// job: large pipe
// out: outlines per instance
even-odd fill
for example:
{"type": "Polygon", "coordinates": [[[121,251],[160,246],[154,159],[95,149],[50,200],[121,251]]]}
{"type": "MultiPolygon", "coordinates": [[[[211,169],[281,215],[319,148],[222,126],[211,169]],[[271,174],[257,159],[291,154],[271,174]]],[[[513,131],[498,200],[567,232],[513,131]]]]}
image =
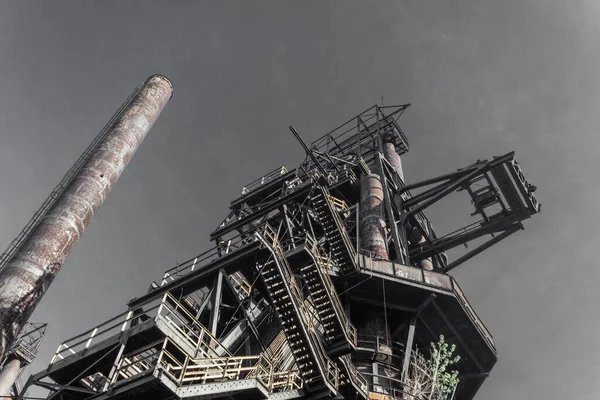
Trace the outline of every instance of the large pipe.
{"type": "MultiPolygon", "coordinates": [[[[400,155],[397,153],[391,136],[387,135],[383,137],[383,153],[385,158],[390,164],[399,177],[404,183],[404,179],[402,163],[400,155]]],[[[417,228],[412,226],[408,221],[405,228],[408,234],[408,239],[413,245],[422,244],[426,242],[425,238],[417,228]]],[[[433,270],[432,258],[427,258],[420,261],[421,268],[427,270],[433,270]]]]}
{"type": "Polygon", "coordinates": [[[156,75],[149,78],[136,92],[133,98],[115,120],[102,143],[94,152],[63,193],[20,249],[0,272],[0,359],[2,359],[29,318],[85,229],[90,222],[172,95],[173,89],[169,80],[162,76],[156,75]]]}
{"type": "Polygon", "coordinates": [[[370,174],[363,177],[361,181],[360,216],[361,214],[360,232],[361,250],[366,250],[371,253],[376,257],[385,260],[389,259],[386,240],[385,223],[382,214],[383,207],[382,205],[384,193],[379,175],[375,174],[370,174]]]}
{"type": "Polygon", "coordinates": [[[22,363],[21,360],[16,357],[9,357],[9,358],[4,365],[0,374],[0,399],[6,398],[10,398],[10,394],[11,390],[18,378],[21,372],[22,363]]]}
{"type": "Polygon", "coordinates": [[[387,160],[403,182],[404,182],[403,168],[401,158],[399,154],[396,151],[395,145],[390,135],[385,135],[383,138],[382,148],[384,157],[387,160]]]}

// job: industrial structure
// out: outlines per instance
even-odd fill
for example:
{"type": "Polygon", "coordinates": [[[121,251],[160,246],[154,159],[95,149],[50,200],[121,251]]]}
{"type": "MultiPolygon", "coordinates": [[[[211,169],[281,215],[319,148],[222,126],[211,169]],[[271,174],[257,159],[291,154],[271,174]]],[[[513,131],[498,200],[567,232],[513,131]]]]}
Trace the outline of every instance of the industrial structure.
{"type": "Polygon", "coordinates": [[[0,373],[0,396],[7,396],[12,389],[12,393],[19,392],[18,378],[24,367],[29,364],[43,337],[44,328],[39,327],[33,331],[27,328],[28,320],[66,259],[150,129],[172,94],[172,86],[169,80],[162,76],[156,75],[149,78],[134,91],[68,172],[17,237],[0,257],[0,358],[2,366],[0,373]],[[19,343],[29,343],[28,351],[20,351],[19,343]]]}
{"type": "MultiPolygon", "coordinates": [[[[308,145],[293,127],[289,129],[304,148],[306,159],[294,168],[281,167],[243,187],[240,196],[229,204],[230,213],[209,237],[215,243],[211,249],[169,270],[143,294],[129,302],[124,313],[60,344],[47,369],[30,377],[25,386],[35,385],[49,389],[48,399],[274,399],[472,399],[497,361],[495,343],[449,271],[523,227],[522,222],[541,209],[512,152],[419,182],[405,184],[401,156],[409,150],[408,140],[397,122],[409,105],[374,106],[308,145]],[[437,235],[423,211],[458,190],[471,200],[477,220],[448,234],[437,235]],[[449,390],[439,382],[442,371],[430,369],[431,345],[441,338],[454,346],[460,358],[453,366],[459,377],[449,390]],[[452,261],[445,252],[468,243],[477,245],[452,261]]],[[[153,115],[157,116],[171,93],[159,79],[159,105],[153,115]]],[[[2,298],[3,268],[0,272],[0,302],[2,298]]],[[[62,237],[58,224],[50,234],[62,237]]]]}

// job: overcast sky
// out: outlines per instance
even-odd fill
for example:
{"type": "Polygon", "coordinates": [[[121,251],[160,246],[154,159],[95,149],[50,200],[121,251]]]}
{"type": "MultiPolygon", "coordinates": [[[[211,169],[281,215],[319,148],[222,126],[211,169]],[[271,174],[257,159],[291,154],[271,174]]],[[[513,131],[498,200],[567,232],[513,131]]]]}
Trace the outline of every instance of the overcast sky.
{"type": "MultiPolygon", "coordinates": [[[[32,371],[44,370],[59,343],[123,311],[126,301],[146,292],[150,283],[178,261],[189,258],[209,248],[208,235],[226,215],[228,202],[239,195],[242,185],[281,165],[295,166],[304,155],[286,127],[291,123],[310,141],[383,98],[386,104],[412,102],[401,123],[412,146],[404,160],[407,183],[450,171],[514,149],[528,180],[537,186],[543,212],[526,223],[526,228],[453,272],[469,299],[496,339],[500,360],[477,397],[486,400],[525,399],[598,399],[600,392],[598,292],[598,233],[600,190],[596,161],[600,140],[600,3],[596,0],[489,0],[345,2],[189,1],[4,1],[0,5],[0,247],[8,245],[87,145],[134,88],[153,72],[167,75],[175,85],[174,96],[55,281],[31,320],[49,323],[49,331],[32,371]]],[[[437,212],[431,217],[440,229],[455,227],[459,219],[437,212]]]]}

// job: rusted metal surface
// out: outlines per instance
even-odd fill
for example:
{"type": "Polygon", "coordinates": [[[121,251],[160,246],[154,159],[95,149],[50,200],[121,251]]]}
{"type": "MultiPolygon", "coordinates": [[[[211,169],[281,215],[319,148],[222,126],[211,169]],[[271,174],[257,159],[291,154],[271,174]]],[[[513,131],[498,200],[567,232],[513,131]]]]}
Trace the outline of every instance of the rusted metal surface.
{"type": "Polygon", "coordinates": [[[404,183],[404,179],[402,163],[400,155],[396,151],[396,149],[391,137],[386,135],[383,139],[383,144],[382,148],[384,157],[390,164],[401,179],[404,183]]]}
{"type": "Polygon", "coordinates": [[[0,372],[0,398],[6,398],[3,396],[10,396],[11,389],[19,377],[21,370],[22,364],[21,360],[15,357],[10,357],[7,361],[0,372]]]}
{"type": "Polygon", "coordinates": [[[383,197],[384,195],[379,175],[375,174],[368,174],[361,181],[361,188],[360,211],[361,219],[360,228],[361,250],[365,250],[370,253],[375,257],[387,260],[389,259],[386,242],[385,223],[382,216],[383,204],[383,197]]]}
{"type": "Polygon", "coordinates": [[[411,280],[417,282],[422,282],[423,280],[422,269],[414,267],[402,265],[403,264],[395,264],[395,275],[402,279],[411,280]]]}
{"type": "Polygon", "coordinates": [[[450,276],[438,273],[431,271],[424,270],[423,273],[425,283],[441,288],[443,288],[451,292],[453,288],[450,276]]]}
{"type": "Polygon", "coordinates": [[[99,146],[32,234],[23,246],[0,272],[0,359],[2,359],[41,299],[85,229],[92,219],[172,95],[172,86],[167,78],[157,75],[146,80],[129,106],[113,124],[103,143],[99,146]]]}

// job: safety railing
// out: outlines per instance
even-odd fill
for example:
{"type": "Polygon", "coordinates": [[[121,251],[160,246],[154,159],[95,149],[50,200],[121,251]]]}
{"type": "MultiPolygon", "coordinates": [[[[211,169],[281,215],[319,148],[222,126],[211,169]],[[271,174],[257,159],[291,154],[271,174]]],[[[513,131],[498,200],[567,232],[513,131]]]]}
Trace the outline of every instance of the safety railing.
{"type": "Polygon", "coordinates": [[[82,379],[80,381],[85,387],[94,391],[98,392],[102,390],[105,385],[108,382],[108,378],[101,373],[97,372],[82,379]]]}
{"type": "Polygon", "coordinates": [[[364,375],[357,370],[355,365],[351,362],[349,354],[339,358],[340,362],[344,367],[348,375],[348,379],[352,382],[352,384],[365,394],[368,394],[368,380],[364,376],[364,375]]]}
{"type": "Polygon", "coordinates": [[[384,353],[387,352],[391,354],[396,357],[402,358],[404,353],[404,344],[398,341],[388,340],[384,337],[372,335],[358,335],[357,340],[357,346],[359,350],[364,351],[371,351],[374,353],[380,352],[384,353]]]}
{"type": "Polygon", "coordinates": [[[301,377],[297,371],[281,371],[279,372],[274,372],[272,379],[271,390],[275,392],[284,391],[299,390],[303,388],[303,381],[301,377]]]}
{"type": "Polygon", "coordinates": [[[50,363],[51,364],[75,355],[80,352],[90,347],[94,344],[99,343],[129,329],[133,326],[137,325],[144,321],[155,317],[161,304],[161,299],[146,305],[147,309],[140,307],[124,312],[97,326],[81,334],[67,340],[60,344],[50,363]]]}
{"type": "Polygon", "coordinates": [[[156,366],[160,356],[160,352],[164,349],[165,339],[161,339],[133,352],[123,355],[117,363],[117,367],[111,381],[111,385],[123,380],[129,380],[140,375],[153,370],[156,366]]]}
{"type": "Polygon", "coordinates": [[[229,279],[230,279],[234,287],[235,288],[239,289],[245,296],[243,297],[248,297],[250,294],[252,287],[251,285],[239,271],[229,275],[229,279]]]}
{"type": "Polygon", "coordinates": [[[238,356],[203,358],[196,358],[192,357],[167,338],[158,359],[157,364],[162,371],[174,382],[180,386],[247,379],[254,379],[261,382],[268,391],[277,391],[301,389],[303,384],[302,380],[297,371],[285,371],[275,372],[272,363],[264,355],[250,356],[238,356]]]}
{"type": "Polygon", "coordinates": [[[344,211],[348,209],[348,207],[347,203],[343,200],[327,194],[326,196],[335,209],[339,211],[344,211]]]}
{"type": "Polygon", "coordinates": [[[312,255],[323,285],[329,295],[331,302],[336,314],[341,321],[347,337],[352,344],[356,345],[357,337],[357,330],[351,322],[346,313],[340,301],[335,288],[329,276],[328,271],[329,267],[332,263],[329,258],[322,255],[317,242],[307,232],[306,237],[306,247],[312,255]]]}
{"type": "Polygon", "coordinates": [[[219,357],[222,353],[231,356],[231,353],[211,334],[209,330],[205,327],[178,301],[171,294],[167,292],[163,298],[163,301],[158,311],[158,315],[163,318],[167,325],[178,331],[181,335],[195,351],[206,357],[219,357]]]}
{"type": "Polygon", "coordinates": [[[348,234],[343,221],[340,216],[335,207],[334,200],[342,201],[330,195],[327,190],[323,188],[322,190],[324,198],[332,212],[333,217],[336,222],[336,224],[339,228],[339,232],[345,247],[346,247],[350,255],[352,262],[356,262],[356,251],[352,242],[348,234]]]}
{"type": "Polygon", "coordinates": [[[277,261],[281,267],[283,278],[290,288],[290,294],[297,302],[300,311],[299,315],[301,322],[306,328],[312,340],[309,339],[313,344],[316,350],[315,355],[318,359],[317,362],[321,367],[324,374],[323,378],[337,389],[339,386],[339,370],[336,364],[328,357],[324,348],[322,342],[319,338],[318,326],[320,323],[316,317],[307,308],[305,304],[301,301],[304,297],[296,279],[292,275],[291,269],[281,248],[276,230],[267,223],[265,223],[263,228],[257,232],[272,250],[277,261]]]}
{"type": "Polygon", "coordinates": [[[324,369],[325,376],[324,377],[326,381],[332,385],[335,389],[339,388],[339,367],[328,357],[322,341],[320,337],[319,327],[320,323],[317,318],[313,317],[303,304],[300,305],[301,311],[300,316],[313,338],[313,342],[316,348],[319,360],[324,369]]]}
{"type": "Polygon", "coordinates": [[[58,348],[50,364],[74,355],[88,348],[92,345],[107,339],[127,330],[147,320],[156,318],[160,315],[165,323],[174,330],[178,331],[188,344],[198,351],[203,352],[208,356],[218,356],[222,354],[229,354],[229,352],[215,337],[211,335],[209,330],[200,324],[195,317],[189,312],[185,306],[169,293],[165,293],[163,297],[147,309],[139,308],[122,313],[100,325],[62,343],[58,348]]]}
{"type": "Polygon", "coordinates": [[[248,194],[256,189],[261,186],[272,181],[281,176],[286,174],[289,171],[283,166],[267,174],[246,185],[242,189],[242,195],[248,194]]]}
{"type": "Polygon", "coordinates": [[[253,242],[252,230],[250,230],[223,242],[216,246],[193,258],[179,264],[165,272],[161,281],[160,286],[163,286],[171,282],[188,275],[194,271],[202,268],[207,265],[228,254],[238,250],[253,242]]]}

